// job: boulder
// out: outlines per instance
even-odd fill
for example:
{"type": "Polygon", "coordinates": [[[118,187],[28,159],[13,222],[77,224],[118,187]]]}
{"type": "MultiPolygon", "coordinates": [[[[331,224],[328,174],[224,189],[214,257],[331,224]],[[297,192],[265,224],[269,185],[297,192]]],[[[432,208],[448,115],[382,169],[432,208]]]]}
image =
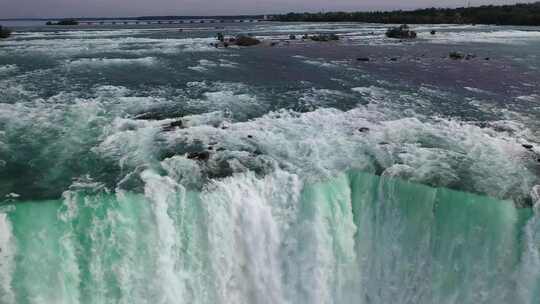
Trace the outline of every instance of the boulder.
{"type": "Polygon", "coordinates": [[[449,58],[455,60],[461,60],[465,58],[464,54],[463,54],[459,52],[452,52],[449,54],[449,58]]]}
{"type": "Polygon", "coordinates": [[[222,42],[223,43],[225,39],[224,35],[222,34],[224,33],[219,32],[221,33],[217,33],[216,37],[218,41],[222,42]]]}
{"type": "Polygon", "coordinates": [[[434,30],[433,30],[429,33],[432,35],[436,35],[437,32],[434,30]]]}
{"type": "Polygon", "coordinates": [[[200,161],[208,161],[210,157],[210,153],[207,151],[204,151],[200,152],[196,152],[188,153],[187,158],[190,159],[200,161]]]}
{"type": "Polygon", "coordinates": [[[532,150],[533,149],[533,145],[529,144],[522,144],[523,147],[528,150],[532,150]]]}
{"type": "Polygon", "coordinates": [[[359,132],[364,133],[369,132],[370,130],[370,128],[366,127],[362,127],[358,129],[359,132]]]}
{"type": "Polygon", "coordinates": [[[8,38],[11,34],[11,30],[0,25],[0,39],[8,38]]]}
{"type": "Polygon", "coordinates": [[[366,57],[361,57],[357,58],[357,61],[364,62],[369,62],[370,60],[370,58],[366,57]]]}
{"type": "Polygon", "coordinates": [[[417,33],[414,31],[410,30],[408,25],[405,24],[398,27],[394,27],[387,30],[386,35],[388,38],[405,39],[413,39],[417,38],[417,33]]]}
{"type": "Polygon", "coordinates": [[[292,40],[296,40],[296,36],[294,34],[290,34],[292,35],[289,35],[289,39],[292,40]]]}
{"type": "Polygon", "coordinates": [[[313,41],[322,42],[337,41],[341,38],[335,34],[331,33],[332,34],[321,34],[315,35],[308,37],[313,41]]]}
{"type": "Polygon", "coordinates": [[[253,46],[257,45],[261,43],[261,41],[253,37],[248,36],[244,35],[238,35],[235,40],[235,44],[238,46],[245,46],[245,47],[249,46],[253,46]]]}
{"type": "Polygon", "coordinates": [[[184,128],[184,126],[182,120],[176,120],[178,121],[174,121],[165,126],[164,126],[161,128],[165,131],[172,131],[178,128],[184,128]]]}

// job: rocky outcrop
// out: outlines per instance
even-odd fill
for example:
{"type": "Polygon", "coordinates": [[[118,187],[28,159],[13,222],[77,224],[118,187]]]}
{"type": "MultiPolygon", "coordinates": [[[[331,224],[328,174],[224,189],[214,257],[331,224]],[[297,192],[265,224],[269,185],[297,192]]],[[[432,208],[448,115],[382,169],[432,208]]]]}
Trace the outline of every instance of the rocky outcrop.
{"type": "Polygon", "coordinates": [[[253,46],[257,45],[261,43],[261,41],[253,37],[244,35],[238,35],[234,41],[235,45],[240,46],[248,47],[249,46],[253,46]]]}
{"type": "Polygon", "coordinates": [[[417,33],[414,31],[410,30],[408,25],[405,24],[398,27],[389,28],[385,35],[389,38],[404,39],[413,39],[417,38],[417,33]]]}

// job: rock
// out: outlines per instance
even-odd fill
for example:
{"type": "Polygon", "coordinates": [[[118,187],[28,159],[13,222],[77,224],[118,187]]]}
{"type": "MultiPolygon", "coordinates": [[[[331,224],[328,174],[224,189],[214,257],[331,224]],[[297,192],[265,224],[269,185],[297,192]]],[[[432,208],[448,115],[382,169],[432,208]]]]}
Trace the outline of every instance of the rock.
{"type": "Polygon", "coordinates": [[[261,41],[255,38],[248,36],[242,35],[240,35],[236,37],[235,44],[238,46],[243,46],[245,47],[257,45],[261,43],[261,41]]]}
{"type": "Polygon", "coordinates": [[[190,159],[200,161],[208,161],[210,157],[210,153],[207,151],[204,151],[200,152],[196,152],[188,153],[187,158],[190,159]]]}
{"type": "Polygon", "coordinates": [[[534,146],[529,144],[522,144],[523,147],[528,150],[532,150],[534,146]]]}
{"type": "Polygon", "coordinates": [[[357,61],[364,62],[369,62],[370,60],[370,58],[366,57],[361,57],[357,58],[357,61]]]}
{"type": "Polygon", "coordinates": [[[476,55],[474,54],[467,54],[465,57],[466,60],[468,60],[476,58],[476,55]]]}
{"type": "Polygon", "coordinates": [[[490,59],[490,57],[486,57],[485,59],[484,57],[484,60],[489,61],[490,59]]]}
{"type": "Polygon", "coordinates": [[[435,35],[437,32],[434,30],[433,29],[430,33],[431,35],[435,35]]]}
{"type": "Polygon", "coordinates": [[[370,128],[366,127],[362,127],[358,129],[359,132],[364,133],[369,132],[370,130],[370,128]]]}
{"type": "Polygon", "coordinates": [[[247,139],[248,138],[252,139],[254,137],[251,135],[247,135],[247,139]]]}
{"type": "Polygon", "coordinates": [[[387,30],[386,35],[388,38],[405,39],[413,39],[417,38],[417,33],[414,31],[410,30],[408,25],[404,24],[398,27],[394,27],[387,30]]]}
{"type": "Polygon", "coordinates": [[[296,40],[296,36],[294,34],[290,34],[292,35],[289,35],[289,39],[292,40],[296,40]]]}
{"type": "Polygon", "coordinates": [[[388,60],[392,61],[398,61],[398,58],[393,57],[388,60]]]}
{"type": "Polygon", "coordinates": [[[0,25],[0,39],[4,39],[10,37],[10,36],[12,32],[11,30],[0,25]]]}
{"type": "Polygon", "coordinates": [[[225,37],[224,37],[223,33],[219,32],[221,33],[217,33],[217,37],[216,35],[217,40],[223,43],[225,41],[225,37]]]}
{"type": "Polygon", "coordinates": [[[172,131],[178,128],[184,128],[184,126],[182,120],[177,120],[161,128],[165,131],[172,131]]]}
{"type": "Polygon", "coordinates": [[[302,37],[303,41],[304,40],[310,39],[309,38],[308,34],[304,34],[302,37]]]}
{"type": "Polygon", "coordinates": [[[332,34],[321,34],[315,35],[308,37],[313,41],[322,42],[337,41],[341,38],[335,34],[331,33],[332,34]]]}
{"type": "Polygon", "coordinates": [[[460,60],[464,59],[465,56],[461,53],[457,52],[452,52],[449,54],[449,58],[455,60],[460,60]]]}

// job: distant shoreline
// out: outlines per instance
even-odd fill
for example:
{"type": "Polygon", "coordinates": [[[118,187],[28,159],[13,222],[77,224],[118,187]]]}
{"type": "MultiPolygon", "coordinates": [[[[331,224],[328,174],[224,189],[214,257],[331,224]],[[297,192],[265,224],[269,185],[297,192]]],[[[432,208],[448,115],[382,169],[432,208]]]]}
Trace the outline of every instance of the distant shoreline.
{"type": "Polygon", "coordinates": [[[0,21],[58,21],[71,19],[83,22],[110,21],[163,21],[186,20],[252,20],[276,22],[345,22],[387,24],[476,24],[530,26],[540,26],[540,2],[509,5],[487,5],[474,7],[446,8],[430,8],[411,10],[354,12],[336,12],[272,14],[268,15],[261,14],[255,15],[193,16],[150,16],[128,17],[91,17],[69,18],[5,18],[0,21]]]}

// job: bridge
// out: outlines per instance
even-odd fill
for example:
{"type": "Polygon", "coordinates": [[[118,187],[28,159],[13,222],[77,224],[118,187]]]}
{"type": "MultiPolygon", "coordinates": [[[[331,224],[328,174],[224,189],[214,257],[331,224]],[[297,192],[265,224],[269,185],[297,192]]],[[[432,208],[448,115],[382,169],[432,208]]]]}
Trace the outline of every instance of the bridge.
{"type": "Polygon", "coordinates": [[[235,19],[237,20],[229,19],[202,19],[198,20],[107,20],[85,21],[79,21],[79,25],[97,26],[102,25],[148,25],[187,24],[201,24],[224,23],[254,23],[263,21],[265,20],[253,19],[235,19]]]}

